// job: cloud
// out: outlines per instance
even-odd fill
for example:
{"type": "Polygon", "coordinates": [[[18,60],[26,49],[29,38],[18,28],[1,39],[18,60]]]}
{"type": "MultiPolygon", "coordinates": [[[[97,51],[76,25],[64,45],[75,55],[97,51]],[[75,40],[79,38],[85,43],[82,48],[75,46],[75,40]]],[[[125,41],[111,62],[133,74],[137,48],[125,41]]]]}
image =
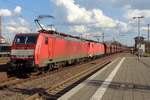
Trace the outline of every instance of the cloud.
{"type": "MultiPolygon", "coordinates": [[[[141,20],[141,34],[143,33],[142,28],[142,26],[150,21],[149,18],[150,0],[76,0],[50,0],[54,5],[55,9],[54,7],[53,15],[55,16],[55,20],[57,20],[57,22],[64,23],[68,23],[68,26],[66,25],[64,25],[62,30],[67,27],[71,27],[69,25],[73,26],[66,31],[72,31],[89,34],[103,32],[107,34],[108,33],[111,37],[115,37],[116,38],[118,34],[117,33],[121,34],[125,34],[128,35],[128,38],[132,38],[132,40],[135,35],[137,35],[137,21],[132,19],[133,16],[143,15],[146,17],[145,18],[141,20]],[[81,30],[85,28],[87,30],[81,30]]],[[[125,41],[125,43],[129,42],[127,38],[121,37],[123,38],[119,41],[125,41]]]]}
{"type": "Polygon", "coordinates": [[[9,31],[7,32],[14,33],[20,33],[29,32],[29,29],[23,26],[17,26],[19,27],[13,26],[8,26],[5,28],[9,31]]]}
{"type": "Polygon", "coordinates": [[[127,8],[125,12],[124,17],[128,19],[132,19],[132,17],[136,16],[134,17],[139,16],[146,16],[144,17],[149,18],[150,16],[150,10],[149,9],[145,9],[141,10],[137,9],[127,8]]]}
{"type": "Polygon", "coordinates": [[[55,16],[57,20],[60,19],[62,19],[58,21],[67,21],[69,23],[73,23],[81,25],[86,24],[90,24],[94,25],[95,23],[95,26],[100,27],[115,27],[116,25],[115,21],[111,18],[105,15],[102,10],[98,9],[87,10],[86,8],[82,7],[78,4],[77,3],[76,5],[74,0],[50,0],[56,5],[55,16]]]}
{"type": "Polygon", "coordinates": [[[137,27],[138,27],[137,23],[138,25],[137,20],[138,19],[134,20],[133,17],[137,17],[144,16],[144,18],[142,19],[140,19],[140,24],[141,30],[140,28],[141,33],[144,33],[144,30],[141,28],[144,26],[149,23],[147,22],[150,22],[150,10],[148,9],[135,9],[130,6],[132,5],[128,5],[124,6],[124,11],[123,18],[126,18],[124,19],[130,23],[127,24],[128,28],[127,26],[128,30],[128,32],[136,33],[137,31],[137,27]]]}
{"type": "Polygon", "coordinates": [[[122,32],[123,33],[125,33],[129,31],[131,29],[127,26],[129,26],[127,23],[119,21],[116,21],[118,30],[122,32]]]}
{"type": "Polygon", "coordinates": [[[77,25],[75,26],[70,27],[70,29],[72,32],[79,33],[83,33],[87,31],[89,29],[83,25],[77,25]]]}
{"type": "Polygon", "coordinates": [[[105,27],[106,28],[110,29],[108,30],[105,29],[106,33],[110,33],[112,34],[118,32],[119,29],[120,33],[125,33],[129,31],[132,28],[128,27],[127,23],[126,23],[122,21],[116,20],[104,14],[104,12],[100,9],[96,8],[92,9],[87,9],[83,7],[82,7],[78,4],[76,4],[74,0],[51,0],[53,4],[54,2],[55,6],[54,15],[56,21],[57,19],[57,23],[68,23],[69,26],[65,26],[70,28],[67,29],[69,29],[68,31],[75,34],[78,33],[82,34],[86,34],[91,33],[89,34],[96,33],[102,33],[102,31],[105,27]]]}
{"type": "Polygon", "coordinates": [[[18,18],[15,20],[11,20],[6,27],[6,30],[10,33],[18,33],[29,32],[30,31],[29,27],[29,23],[28,25],[27,21],[25,21],[25,19],[18,17],[20,18],[18,18]]]}
{"type": "Polygon", "coordinates": [[[14,10],[14,14],[18,14],[17,15],[21,13],[22,8],[20,6],[16,6],[16,8],[14,10]]]}
{"type": "Polygon", "coordinates": [[[19,15],[21,12],[22,8],[20,6],[16,6],[16,8],[12,11],[8,9],[0,9],[0,16],[10,16],[19,15]]]}
{"type": "Polygon", "coordinates": [[[28,23],[24,18],[18,17],[19,23],[24,26],[28,25],[28,23]]]}
{"type": "Polygon", "coordinates": [[[11,16],[12,14],[12,12],[10,10],[6,9],[0,9],[0,16],[11,16]]]}
{"type": "Polygon", "coordinates": [[[80,35],[83,37],[95,37],[98,36],[96,37],[102,36],[102,32],[93,32],[95,33],[91,32],[89,32],[85,34],[80,35]]]}
{"type": "Polygon", "coordinates": [[[5,27],[4,27],[7,32],[12,33],[25,32],[29,32],[29,24],[25,19],[18,16],[18,15],[22,13],[21,12],[22,8],[20,6],[16,6],[12,11],[8,9],[0,9],[0,16],[9,16],[9,18],[8,18],[6,23],[7,23],[5,27]],[[11,17],[11,16],[15,16],[16,17],[11,17]]]}

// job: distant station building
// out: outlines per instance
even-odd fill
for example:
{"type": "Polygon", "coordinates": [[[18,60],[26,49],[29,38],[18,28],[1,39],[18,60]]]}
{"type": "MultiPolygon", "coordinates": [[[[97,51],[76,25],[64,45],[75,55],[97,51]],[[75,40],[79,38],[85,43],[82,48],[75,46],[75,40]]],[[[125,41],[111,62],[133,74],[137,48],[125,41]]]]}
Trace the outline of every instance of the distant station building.
{"type": "Polygon", "coordinates": [[[145,44],[144,37],[138,36],[140,37],[136,37],[134,38],[135,42],[135,52],[140,52],[145,53],[145,44]]]}
{"type": "Polygon", "coordinates": [[[137,47],[139,44],[143,44],[144,42],[144,37],[138,36],[140,37],[136,37],[134,38],[135,42],[135,48],[139,48],[137,47]]]}
{"type": "Polygon", "coordinates": [[[150,53],[150,41],[145,41],[145,49],[146,53],[150,53]]]}
{"type": "Polygon", "coordinates": [[[139,36],[141,37],[136,37],[134,38],[135,42],[135,49],[138,49],[139,48],[139,44],[144,44],[144,37],[139,36]]]}
{"type": "Polygon", "coordinates": [[[150,41],[146,40],[144,40],[144,37],[138,37],[140,38],[136,37],[134,38],[135,40],[135,50],[136,52],[139,48],[139,44],[142,46],[140,47],[146,49],[144,50],[146,53],[150,53],[150,41]]]}

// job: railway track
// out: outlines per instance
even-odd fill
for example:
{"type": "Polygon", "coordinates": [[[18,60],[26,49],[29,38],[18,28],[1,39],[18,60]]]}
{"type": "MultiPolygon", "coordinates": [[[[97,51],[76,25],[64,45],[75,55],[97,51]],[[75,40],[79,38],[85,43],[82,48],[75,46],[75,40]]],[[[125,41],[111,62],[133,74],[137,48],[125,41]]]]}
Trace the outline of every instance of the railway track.
{"type": "Polygon", "coordinates": [[[95,65],[96,66],[93,66],[90,68],[84,71],[79,73],[74,76],[71,77],[67,79],[62,82],[52,86],[47,87],[45,92],[39,92],[34,94],[26,99],[26,100],[30,100],[43,99],[52,99],[52,98],[54,99],[52,96],[55,96],[56,97],[55,100],[58,96],[59,98],[60,94],[59,95],[55,95],[60,91],[61,91],[69,86],[69,85],[77,83],[80,81],[80,82],[96,72],[101,69],[106,65],[111,62],[109,61],[104,61],[103,63],[95,65]]]}
{"type": "MultiPolygon", "coordinates": [[[[2,91],[3,91],[2,95],[12,94],[12,96],[16,95],[17,97],[19,92],[22,92],[22,90],[29,90],[26,92],[32,92],[30,93],[25,94],[25,96],[22,96],[24,92],[17,98],[14,97],[14,99],[18,99],[19,100],[25,98],[29,99],[30,100],[34,100],[35,98],[44,97],[44,98],[51,97],[50,95],[55,95],[61,90],[62,90],[71,84],[78,82],[82,80],[92,74],[96,72],[96,70],[98,70],[102,68],[103,66],[109,62],[114,58],[120,56],[120,54],[114,54],[116,55],[109,56],[99,59],[92,61],[89,62],[84,64],[78,65],[73,65],[77,67],[65,67],[61,69],[55,70],[48,73],[43,74],[38,76],[32,76],[26,79],[14,79],[6,81],[2,83],[0,83],[0,96],[2,91]],[[34,90],[31,88],[44,89],[44,91],[38,90],[41,92],[37,92],[36,89],[34,90]],[[18,93],[7,93],[8,91],[15,92],[17,91],[13,89],[18,89],[17,92],[18,93]],[[51,82],[46,82],[46,81],[50,81],[51,82]],[[50,94],[48,95],[48,96],[45,94],[50,94]],[[101,67],[98,66],[100,65],[101,67]],[[102,63],[99,63],[100,62],[102,63]],[[93,67],[94,66],[96,67],[93,67]],[[6,94],[3,94],[4,93],[6,94]]],[[[9,99],[12,100],[12,99],[13,98],[9,99]]],[[[121,55],[123,55],[122,53],[121,55]]],[[[9,100],[8,98],[7,100],[9,100]]],[[[5,96],[4,97],[5,99],[5,96]]]]}
{"type": "Polygon", "coordinates": [[[35,73],[33,73],[29,76],[26,76],[26,78],[24,77],[18,78],[15,76],[9,78],[1,82],[0,83],[0,89],[3,89],[8,88],[14,85],[16,85],[29,81],[40,78],[45,77],[52,74],[57,72],[62,70],[60,69],[56,69],[58,70],[50,71],[49,73],[39,74],[39,75],[35,73]]]}
{"type": "MultiPolygon", "coordinates": [[[[29,77],[27,76],[25,76],[29,78],[25,78],[21,77],[23,78],[18,78],[15,76],[8,78],[2,81],[0,81],[0,89],[7,88],[11,86],[19,84],[32,80],[37,79],[42,77],[46,77],[47,76],[55,73],[61,71],[71,68],[69,67],[64,67],[62,70],[61,68],[51,71],[50,72],[39,75],[35,73],[31,73],[33,74],[29,75],[29,77]]],[[[88,62],[85,62],[77,65],[72,65],[75,66],[81,65],[88,62]]]]}
{"type": "Polygon", "coordinates": [[[68,88],[73,87],[87,78],[93,74],[101,69],[106,65],[111,62],[112,58],[111,60],[111,56],[108,57],[102,61],[102,62],[90,67],[90,68],[79,73],[73,76],[68,78],[60,83],[59,83],[55,85],[45,87],[43,87],[47,90],[43,92],[43,91],[38,92],[28,97],[26,100],[41,100],[45,99],[43,100],[48,99],[56,99],[62,95],[64,94],[64,90],[66,93],[68,90],[68,88]]]}

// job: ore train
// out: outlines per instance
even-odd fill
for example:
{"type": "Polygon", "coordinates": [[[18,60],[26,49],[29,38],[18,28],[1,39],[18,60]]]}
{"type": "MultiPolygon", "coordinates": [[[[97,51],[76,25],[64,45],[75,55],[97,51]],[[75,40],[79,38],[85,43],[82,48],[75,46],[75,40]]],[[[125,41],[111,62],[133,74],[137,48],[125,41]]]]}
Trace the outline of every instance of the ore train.
{"type": "Polygon", "coordinates": [[[61,66],[62,65],[71,64],[88,59],[92,59],[98,57],[108,55],[114,53],[120,52],[124,50],[125,48],[126,47],[115,45],[109,45],[107,44],[94,41],[85,39],[78,37],[62,33],[54,31],[48,31],[42,30],[37,33],[33,33],[27,34],[28,33],[16,34],[11,49],[11,55],[10,57],[11,59],[9,63],[10,65],[10,69],[11,71],[20,69],[21,68],[25,68],[29,69],[30,68],[36,70],[46,70],[61,66]]]}

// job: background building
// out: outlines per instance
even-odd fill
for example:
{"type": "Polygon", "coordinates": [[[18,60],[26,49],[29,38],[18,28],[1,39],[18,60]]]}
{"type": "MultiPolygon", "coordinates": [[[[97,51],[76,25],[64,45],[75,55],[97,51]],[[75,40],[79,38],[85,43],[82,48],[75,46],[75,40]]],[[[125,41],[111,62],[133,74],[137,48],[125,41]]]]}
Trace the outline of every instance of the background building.
{"type": "Polygon", "coordinates": [[[144,44],[144,37],[138,36],[140,37],[136,37],[134,38],[135,42],[135,49],[136,51],[139,47],[138,48],[139,44],[144,44]]]}

